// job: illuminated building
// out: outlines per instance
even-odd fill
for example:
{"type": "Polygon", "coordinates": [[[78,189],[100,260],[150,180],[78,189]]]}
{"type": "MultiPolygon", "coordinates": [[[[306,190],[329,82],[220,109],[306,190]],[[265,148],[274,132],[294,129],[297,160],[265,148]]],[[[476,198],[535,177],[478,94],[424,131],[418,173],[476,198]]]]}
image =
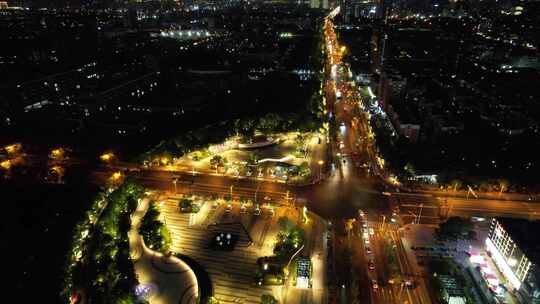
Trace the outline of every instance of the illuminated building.
{"type": "Polygon", "coordinates": [[[540,230],[540,221],[533,222],[521,219],[495,218],[492,221],[488,236],[485,241],[486,245],[486,250],[490,253],[493,260],[497,267],[504,276],[508,282],[510,289],[515,291],[516,296],[524,303],[540,303],[540,289],[538,285],[540,274],[537,267],[537,262],[540,255],[540,237],[538,233],[540,230]]]}

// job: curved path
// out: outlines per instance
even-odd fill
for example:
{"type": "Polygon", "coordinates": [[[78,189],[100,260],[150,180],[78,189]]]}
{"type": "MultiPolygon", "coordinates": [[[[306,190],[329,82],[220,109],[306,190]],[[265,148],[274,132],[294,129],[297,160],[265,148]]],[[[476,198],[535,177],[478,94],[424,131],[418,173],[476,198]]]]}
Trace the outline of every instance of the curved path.
{"type": "Polygon", "coordinates": [[[131,228],[128,234],[130,245],[130,253],[134,263],[134,268],[141,285],[157,286],[157,290],[148,297],[151,304],[188,304],[197,303],[198,291],[198,285],[196,277],[191,268],[181,260],[173,256],[168,257],[147,247],[138,232],[141,221],[147,210],[150,200],[146,198],[139,201],[137,208],[131,217],[131,228]]]}

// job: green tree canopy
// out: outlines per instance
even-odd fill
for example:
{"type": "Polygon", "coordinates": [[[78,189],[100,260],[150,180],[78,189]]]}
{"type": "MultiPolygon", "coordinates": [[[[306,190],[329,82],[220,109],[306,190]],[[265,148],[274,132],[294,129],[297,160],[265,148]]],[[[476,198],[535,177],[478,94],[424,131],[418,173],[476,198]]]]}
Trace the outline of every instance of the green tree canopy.
{"type": "Polygon", "coordinates": [[[448,220],[440,224],[436,230],[435,237],[439,240],[443,241],[446,240],[450,240],[467,239],[471,240],[476,238],[476,233],[474,230],[474,225],[470,218],[454,217],[450,217],[448,220]]]}

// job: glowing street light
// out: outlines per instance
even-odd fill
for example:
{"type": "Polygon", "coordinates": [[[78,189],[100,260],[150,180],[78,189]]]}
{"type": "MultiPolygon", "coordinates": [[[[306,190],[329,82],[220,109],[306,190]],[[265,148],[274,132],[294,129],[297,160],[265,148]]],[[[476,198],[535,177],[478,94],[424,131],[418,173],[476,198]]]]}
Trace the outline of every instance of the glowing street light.
{"type": "Polygon", "coordinates": [[[174,184],[175,192],[176,194],[177,192],[177,186],[178,178],[173,178],[172,183],[174,184]]]}
{"type": "Polygon", "coordinates": [[[319,175],[319,179],[323,178],[322,177],[322,167],[324,163],[324,162],[323,160],[319,160],[318,162],[320,169],[319,175]]]}
{"type": "Polygon", "coordinates": [[[111,152],[107,152],[109,153],[105,153],[101,155],[100,156],[100,160],[104,162],[108,163],[114,158],[114,154],[111,152]]]}
{"type": "Polygon", "coordinates": [[[0,163],[0,167],[6,170],[9,170],[11,168],[12,164],[11,160],[5,160],[1,162],[0,163]]]}
{"type": "Polygon", "coordinates": [[[23,146],[19,143],[15,143],[15,144],[8,145],[4,147],[4,148],[8,154],[14,154],[20,151],[22,147],[23,146]]]}
{"type": "Polygon", "coordinates": [[[62,160],[65,156],[65,150],[62,148],[57,148],[52,150],[49,156],[51,159],[58,160],[62,160]]]}
{"type": "Polygon", "coordinates": [[[111,176],[111,180],[114,182],[117,182],[121,180],[123,175],[122,174],[121,172],[117,171],[118,172],[114,172],[111,176]]]}

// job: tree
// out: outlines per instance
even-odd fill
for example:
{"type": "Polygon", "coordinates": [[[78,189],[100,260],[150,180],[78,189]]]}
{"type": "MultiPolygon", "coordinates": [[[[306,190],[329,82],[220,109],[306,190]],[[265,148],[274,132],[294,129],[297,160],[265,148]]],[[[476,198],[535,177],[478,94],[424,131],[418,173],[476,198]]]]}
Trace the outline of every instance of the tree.
{"type": "Polygon", "coordinates": [[[215,167],[217,174],[217,171],[219,167],[223,167],[227,162],[227,160],[226,158],[219,155],[215,155],[210,159],[210,163],[212,167],[215,167]]]}
{"type": "Polygon", "coordinates": [[[263,294],[261,297],[261,304],[276,304],[279,302],[271,295],[267,294],[263,294]]]}
{"type": "Polygon", "coordinates": [[[490,192],[492,190],[492,186],[489,182],[484,180],[485,181],[481,181],[478,187],[478,190],[482,192],[490,192]]]}
{"type": "Polygon", "coordinates": [[[253,138],[255,134],[256,125],[257,125],[256,121],[252,119],[247,119],[249,120],[239,120],[235,121],[235,126],[237,134],[242,137],[242,141],[244,142],[251,143],[253,138]]]}
{"type": "Polygon", "coordinates": [[[443,241],[446,240],[451,240],[466,239],[471,240],[476,238],[476,233],[474,230],[474,225],[470,218],[450,217],[448,220],[440,224],[435,233],[435,237],[439,240],[443,241]]]}
{"type": "Polygon", "coordinates": [[[281,117],[276,114],[272,113],[269,113],[263,117],[258,121],[257,128],[260,131],[264,134],[269,134],[275,132],[280,131],[281,127],[283,123],[281,117]]]}
{"type": "Polygon", "coordinates": [[[298,174],[301,176],[307,176],[310,172],[310,168],[308,162],[305,161],[301,163],[299,167],[298,165],[298,174]]]}
{"type": "Polygon", "coordinates": [[[281,229],[281,231],[287,234],[290,232],[295,225],[294,224],[288,217],[284,216],[283,216],[278,219],[278,223],[281,229]]]}
{"type": "Polygon", "coordinates": [[[247,164],[253,166],[254,166],[258,164],[259,157],[257,153],[256,152],[252,152],[248,154],[247,164]]]}
{"type": "Polygon", "coordinates": [[[296,151],[300,154],[305,154],[306,152],[307,135],[302,133],[301,133],[297,135],[295,139],[296,151]]]}
{"type": "Polygon", "coordinates": [[[508,190],[509,186],[509,184],[508,180],[504,179],[499,179],[498,181],[498,185],[499,193],[501,193],[508,190]]]}
{"type": "Polygon", "coordinates": [[[159,251],[165,252],[169,249],[171,242],[171,238],[169,233],[163,223],[159,220],[160,212],[154,204],[150,204],[146,214],[143,218],[141,224],[139,228],[139,232],[143,238],[146,245],[152,249],[159,251]]]}
{"type": "Polygon", "coordinates": [[[452,191],[455,190],[459,190],[461,188],[462,184],[463,184],[461,180],[456,179],[452,179],[454,180],[451,180],[449,186],[452,190],[452,191]]]}
{"type": "Polygon", "coordinates": [[[414,177],[416,173],[416,171],[414,165],[410,163],[407,163],[404,168],[404,172],[406,177],[414,177]]]}

